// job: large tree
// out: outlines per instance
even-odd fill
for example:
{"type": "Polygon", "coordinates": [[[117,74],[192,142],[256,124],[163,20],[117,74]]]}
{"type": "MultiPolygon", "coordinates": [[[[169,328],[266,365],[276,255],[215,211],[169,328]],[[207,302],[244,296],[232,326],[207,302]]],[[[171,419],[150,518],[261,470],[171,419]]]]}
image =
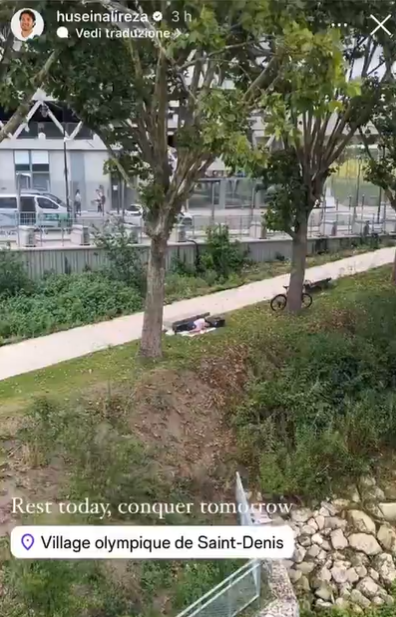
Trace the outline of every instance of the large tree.
{"type": "MultiPolygon", "coordinates": [[[[269,199],[268,223],[272,226],[286,232],[292,237],[293,249],[288,305],[290,312],[297,312],[301,307],[301,295],[305,274],[309,217],[315,205],[322,197],[325,182],[334,169],[338,159],[361,127],[365,126],[380,98],[382,85],[390,79],[395,47],[390,37],[381,29],[373,32],[375,24],[370,18],[371,9],[381,22],[389,13],[392,3],[384,2],[374,10],[369,3],[358,8],[355,3],[303,2],[298,4],[305,14],[307,31],[296,30],[294,45],[289,61],[272,91],[267,91],[263,97],[264,109],[263,117],[268,133],[274,136],[269,164],[263,171],[264,185],[277,184],[279,189],[269,199]],[[343,22],[342,28],[332,27],[333,22],[343,22]]],[[[300,14],[299,21],[304,21],[304,16],[300,14]]]]}
{"type": "MultiPolygon", "coordinates": [[[[144,321],[141,343],[141,355],[156,358],[161,354],[161,341],[167,242],[176,219],[194,184],[218,156],[223,155],[230,160],[262,159],[262,153],[253,151],[249,142],[250,116],[258,98],[276,80],[287,50],[280,44],[270,48],[265,42],[278,16],[270,11],[269,0],[231,0],[224,2],[209,0],[176,0],[171,3],[164,0],[118,2],[111,0],[91,3],[87,0],[82,7],[79,2],[63,4],[62,10],[106,12],[116,10],[135,19],[139,15],[151,38],[116,38],[117,25],[106,24],[107,34],[102,23],[102,38],[78,38],[77,32],[64,42],[49,34],[42,48],[62,49],[62,54],[46,85],[48,92],[69,105],[79,117],[99,135],[110,152],[114,164],[126,182],[130,184],[137,175],[141,181],[141,196],[145,210],[145,229],[151,240],[144,321]],[[174,166],[169,159],[169,117],[172,113],[177,117],[177,125],[172,138],[177,161],[174,166]],[[162,11],[162,20],[154,24],[150,17],[156,11],[162,11]],[[167,29],[176,34],[168,39],[160,35],[167,29]]],[[[85,30],[98,28],[98,24],[84,23],[85,30]]],[[[55,17],[47,11],[46,19],[53,22],[55,17]]]]}

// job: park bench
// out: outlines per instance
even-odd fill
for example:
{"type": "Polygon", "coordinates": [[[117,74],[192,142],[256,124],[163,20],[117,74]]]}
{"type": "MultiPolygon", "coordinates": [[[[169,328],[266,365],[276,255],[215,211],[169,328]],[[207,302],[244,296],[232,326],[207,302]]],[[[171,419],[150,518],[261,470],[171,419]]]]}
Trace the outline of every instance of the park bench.
{"type": "Polygon", "coordinates": [[[326,278],[321,280],[313,281],[306,281],[304,284],[304,290],[308,293],[314,292],[317,291],[321,291],[325,289],[328,289],[332,280],[331,278],[326,278]]]}

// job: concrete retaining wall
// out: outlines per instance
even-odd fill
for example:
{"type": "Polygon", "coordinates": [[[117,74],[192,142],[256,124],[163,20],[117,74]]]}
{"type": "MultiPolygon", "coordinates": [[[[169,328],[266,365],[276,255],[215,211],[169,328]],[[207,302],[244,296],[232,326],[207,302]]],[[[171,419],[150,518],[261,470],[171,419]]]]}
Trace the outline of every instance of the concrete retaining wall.
{"type": "MultiPolygon", "coordinates": [[[[67,246],[59,248],[50,248],[40,247],[19,249],[14,251],[20,255],[31,279],[40,279],[46,272],[66,273],[81,272],[88,268],[94,270],[100,269],[107,264],[107,257],[103,250],[92,247],[67,246]]],[[[285,239],[274,239],[242,241],[240,245],[242,250],[248,251],[250,259],[256,262],[267,262],[282,258],[291,259],[291,239],[285,239]]],[[[308,240],[308,254],[312,255],[324,251],[335,252],[349,247],[354,243],[362,241],[360,236],[345,236],[314,239],[308,240]]],[[[184,243],[170,243],[168,248],[167,265],[168,270],[173,260],[177,258],[192,265],[196,257],[197,245],[191,242],[184,243]]],[[[148,262],[149,246],[141,245],[136,245],[136,249],[140,254],[143,263],[148,262]]],[[[199,244],[199,250],[204,250],[204,244],[199,244]]],[[[390,238],[383,237],[383,242],[390,238]]]]}

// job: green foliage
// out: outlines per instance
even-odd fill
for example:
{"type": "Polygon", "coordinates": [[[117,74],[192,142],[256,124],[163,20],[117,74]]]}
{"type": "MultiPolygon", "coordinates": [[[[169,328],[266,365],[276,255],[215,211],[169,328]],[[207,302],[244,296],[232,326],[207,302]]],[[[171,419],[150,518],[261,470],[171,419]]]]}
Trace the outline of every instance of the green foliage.
{"type": "Polygon", "coordinates": [[[136,312],[142,308],[142,296],[135,290],[127,286],[120,281],[114,280],[101,273],[86,272],[81,274],[61,275],[50,275],[36,284],[34,291],[30,296],[24,292],[9,298],[0,299],[0,339],[8,340],[12,337],[31,337],[59,330],[94,322],[106,318],[110,319],[123,314],[136,312]]]}
{"type": "Polygon", "coordinates": [[[19,256],[10,249],[0,249],[0,297],[6,297],[13,296],[22,291],[29,292],[33,290],[33,284],[29,279],[27,273],[19,256]]]}
{"type": "Polygon", "coordinates": [[[298,494],[307,498],[324,497],[364,472],[375,468],[386,450],[396,446],[396,397],[394,391],[394,377],[396,366],[396,346],[390,342],[396,339],[396,327],[393,316],[396,309],[396,301],[393,291],[382,291],[378,296],[361,295],[350,300],[349,308],[331,313],[327,327],[313,330],[296,331],[283,338],[283,351],[276,364],[277,368],[266,377],[268,357],[265,353],[256,359],[258,376],[251,386],[248,401],[235,415],[234,422],[238,430],[242,456],[260,474],[263,491],[281,494],[298,494]]]}
{"type": "Polygon", "coordinates": [[[12,617],[21,617],[30,613],[38,617],[81,617],[81,615],[90,615],[112,617],[128,617],[138,612],[140,608],[139,601],[133,596],[133,592],[116,585],[109,580],[108,574],[102,564],[92,561],[26,561],[10,560],[3,568],[3,584],[7,591],[0,601],[3,616],[12,617]]]}
{"type": "Polygon", "coordinates": [[[273,152],[269,158],[268,165],[262,170],[262,184],[264,189],[276,188],[269,192],[267,200],[268,208],[265,214],[265,221],[270,229],[288,231],[295,228],[298,221],[307,219],[310,209],[307,197],[308,189],[305,185],[301,167],[298,160],[296,149],[290,148],[273,152]]]}
{"type": "Polygon", "coordinates": [[[219,225],[217,226],[208,228],[206,235],[206,244],[205,249],[200,257],[200,269],[204,272],[215,272],[219,278],[226,279],[232,274],[238,274],[247,262],[247,253],[242,251],[238,242],[231,242],[229,234],[229,230],[227,226],[219,225]]]}
{"type": "Polygon", "coordinates": [[[109,275],[113,280],[120,281],[133,288],[142,295],[145,293],[146,281],[146,274],[140,258],[141,253],[137,250],[136,245],[137,240],[133,232],[128,232],[128,230],[122,221],[119,219],[113,222],[108,224],[101,230],[96,230],[95,235],[95,243],[97,247],[104,250],[110,263],[109,271],[109,275]]]}

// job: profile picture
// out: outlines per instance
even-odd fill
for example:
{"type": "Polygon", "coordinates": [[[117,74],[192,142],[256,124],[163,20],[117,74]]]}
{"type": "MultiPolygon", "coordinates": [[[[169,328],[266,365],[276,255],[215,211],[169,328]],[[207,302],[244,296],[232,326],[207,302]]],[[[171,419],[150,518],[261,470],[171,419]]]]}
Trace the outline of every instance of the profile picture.
{"type": "Polygon", "coordinates": [[[34,10],[27,7],[16,12],[13,16],[11,22],[11,30],[15,37],[20,41],[25,41],[41,35],[44,29],[44,21],[40,14],[34,10]]]}

